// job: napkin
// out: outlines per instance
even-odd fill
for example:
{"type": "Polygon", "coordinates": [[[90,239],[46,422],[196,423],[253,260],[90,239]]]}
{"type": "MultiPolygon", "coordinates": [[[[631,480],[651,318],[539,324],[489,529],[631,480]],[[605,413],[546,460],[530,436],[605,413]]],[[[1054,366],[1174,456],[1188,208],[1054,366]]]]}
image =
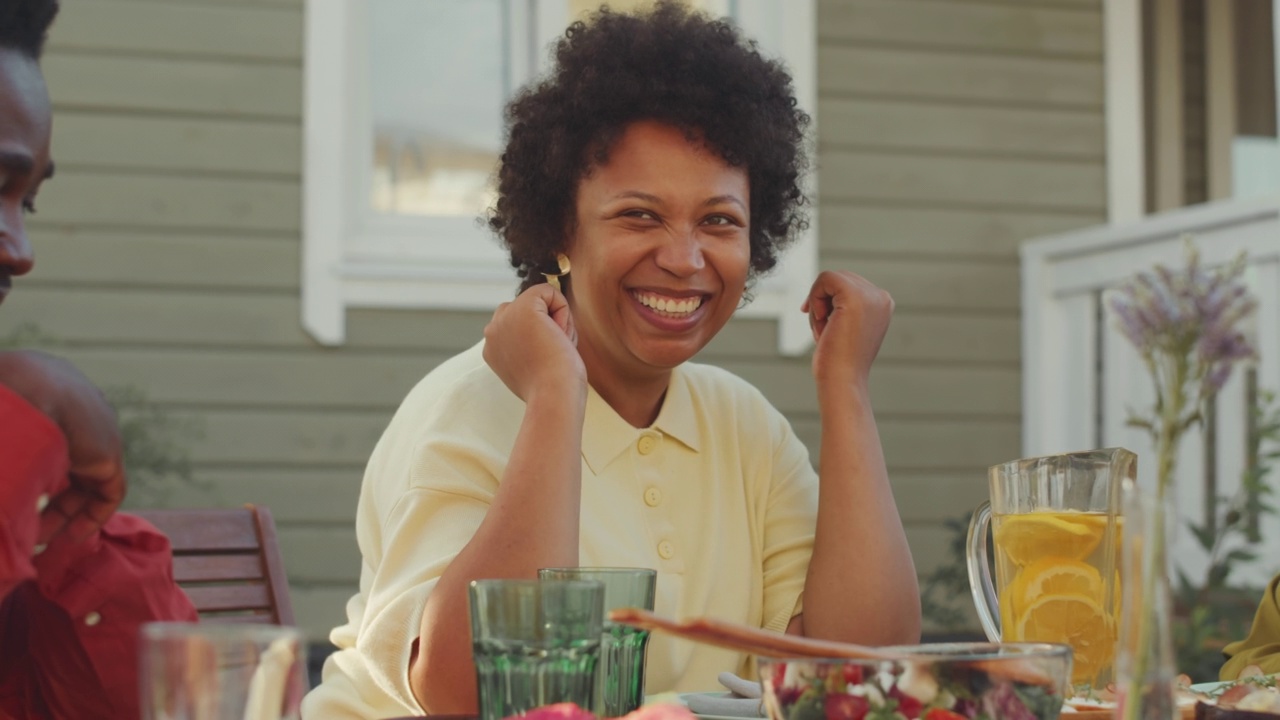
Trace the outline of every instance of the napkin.
{"type": "Polygon", "coordinates": [[[718,677],[719,682],[730,691],[720,694],[694,694],[685,696],[685,700],[690,710],[696,714],[732,717],[753,718],[764,717],[761,688],[759,683],[745,680],[730,672],[722,672],[718,677]]]}

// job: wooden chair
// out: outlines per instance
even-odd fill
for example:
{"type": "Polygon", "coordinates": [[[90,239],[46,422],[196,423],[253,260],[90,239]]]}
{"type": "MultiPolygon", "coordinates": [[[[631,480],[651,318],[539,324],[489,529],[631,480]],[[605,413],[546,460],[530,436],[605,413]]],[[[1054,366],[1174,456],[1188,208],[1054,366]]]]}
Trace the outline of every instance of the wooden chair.
{"type": "Polygon", "coordinates": [[[295,620],[273,520],[268,508],[251,505],[236,509],[194,509],[133,511],[137,515],[149,521],[168,537],[173,549],[175,579],[195,605],[202,622],[227,622],[295,625],[295,620]]]}

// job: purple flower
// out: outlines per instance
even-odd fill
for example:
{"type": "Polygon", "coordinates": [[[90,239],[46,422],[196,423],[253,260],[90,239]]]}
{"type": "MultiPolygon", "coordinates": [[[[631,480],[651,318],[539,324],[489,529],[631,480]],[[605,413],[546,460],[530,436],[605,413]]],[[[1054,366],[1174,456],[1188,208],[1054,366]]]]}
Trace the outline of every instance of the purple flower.
{"type": "Polygon", "coordinates": [[[1206,376],[1205,381],[1206,391],[1210,394],[1216,394],[1225,384],[1230,375],[1231,369],[1231,364],[1225,362],[1216,364],[1213,368],[1206,376]]]}
{"type": "Polygon", "coordinates": [[[1234,362],[1257,357],[1251,341],[1239,328],[1240,324],[1256,310],[1256,304],[1243,281],[1245,259],[1243,254],[1226,267],[1204,268],[1194,245],[1187,240],[1187,266],[1178,270],[1159,265],[1152,270],[1140,272],[1107,294],[1107,303],[1121,332],[1151,364],[1160,357],[1186,358],[1194,364],[1190,379],[1201,378],[1200,396],[1207,396],[1217,392],[1229,378],[1234,362]]]}

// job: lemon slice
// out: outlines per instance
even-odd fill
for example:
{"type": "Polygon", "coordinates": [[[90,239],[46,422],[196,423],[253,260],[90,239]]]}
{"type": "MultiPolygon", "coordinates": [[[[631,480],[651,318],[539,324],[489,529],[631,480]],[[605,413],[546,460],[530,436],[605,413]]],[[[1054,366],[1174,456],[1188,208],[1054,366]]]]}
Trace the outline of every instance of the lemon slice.
{"type": "Polygon", "coordinates": [[[1101,541],[1105,528],[1090,522],[1079,522],[1072,518],[1084,515],[1079,513],[1036,512],[1024,514],[1006,515],[1000,518],[993,532],[994,545],[1018,566],[1025,566],[1045,556],[1065,557],[1074,560],[1083,560],[1091,554],[1101,541]]]}
{"type": "Polygon", "coordinates": [[[1025,608],[1018,619],[1018,640],[1063,643],[1072,647],[1074,656],[1072,679],[1073,684],[1092,682],[1099,671],[1109,665],[1114,655],[1116,640],[1114,623],[1110,622],[1101,605],[1090,596],[1071,594],[1051,594],[1039,598],[1025,608]]]}
{"type": "Polygon", "coordinates": [[[1100,572],[1088,563],[1063,557],[1045,556],[1031,563],[1020,571],[1012,585],[1014,593],[1020,598],[1022,607],[1029,607],[1038,599],[1047,595],[1077,595],[1091,598],[1102,605],[1104,588],[1100,572]]]}

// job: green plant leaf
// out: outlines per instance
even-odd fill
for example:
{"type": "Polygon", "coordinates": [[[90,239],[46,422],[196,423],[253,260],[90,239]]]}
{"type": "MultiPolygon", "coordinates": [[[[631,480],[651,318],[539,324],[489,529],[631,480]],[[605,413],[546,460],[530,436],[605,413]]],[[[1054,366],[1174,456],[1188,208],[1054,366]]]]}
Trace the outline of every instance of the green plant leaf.
{"type": "Polygon", "coordinates": [[[1206,550],[1211,550],[1215,544],[1216,538],[1215,534],[1208,529],[1188,522],[1188,526],[1192,534],[1196,539],[1200,546],[1206,550]]]}
{"type": "Polygon", "coordinates": [[[1238,548],[1232,550],[1227,553],[1224,559],[1227,563],[1242,562],[1252,562],[1258,558],[1258,554],[1248,550],[1238,548]]]}

